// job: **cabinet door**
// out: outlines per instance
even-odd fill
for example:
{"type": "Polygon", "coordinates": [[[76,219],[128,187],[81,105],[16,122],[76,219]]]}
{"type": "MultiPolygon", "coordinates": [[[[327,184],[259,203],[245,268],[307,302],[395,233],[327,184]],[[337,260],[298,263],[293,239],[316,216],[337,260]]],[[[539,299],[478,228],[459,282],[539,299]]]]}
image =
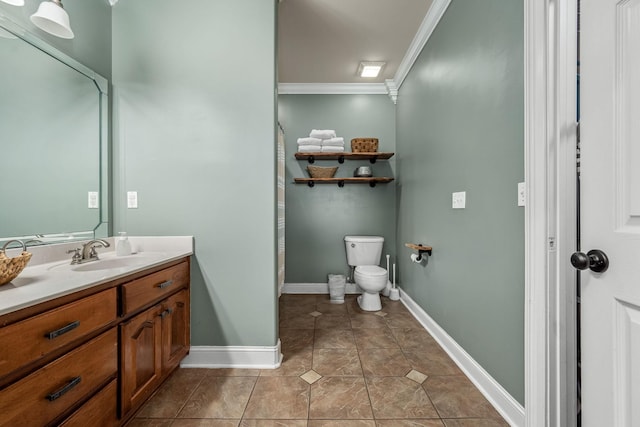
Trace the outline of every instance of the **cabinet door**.
{"type": "Polygon", "coordinates": [[[190,342],[189,291],[185,289],[167,299],[163,304],[162,321],[162,340],[163,372],[166,373],[174,369],[189,351],[190,342]]]}
{"type": "Polygon", "coordinates": [[[121,417],[136,408],[146,400],[160,383],[162,374],[162,357],[161,353],[162,347],[161,320],[162,306],[156,305],[120,325],[121,353],[121,417]]]}

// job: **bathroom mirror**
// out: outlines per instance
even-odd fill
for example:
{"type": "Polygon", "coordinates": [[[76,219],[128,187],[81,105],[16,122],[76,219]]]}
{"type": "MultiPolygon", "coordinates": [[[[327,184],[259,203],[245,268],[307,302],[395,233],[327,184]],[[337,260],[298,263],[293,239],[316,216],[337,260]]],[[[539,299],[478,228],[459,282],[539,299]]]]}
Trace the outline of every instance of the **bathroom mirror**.
{"type": "Polygon", "coordinates": [[[13,238],[32,240],[31,244],[42,244],[108,235],[107,122],[107,80],[46,43],[0,14],[0,122],[0,246],[6,241],[13,238]]]}

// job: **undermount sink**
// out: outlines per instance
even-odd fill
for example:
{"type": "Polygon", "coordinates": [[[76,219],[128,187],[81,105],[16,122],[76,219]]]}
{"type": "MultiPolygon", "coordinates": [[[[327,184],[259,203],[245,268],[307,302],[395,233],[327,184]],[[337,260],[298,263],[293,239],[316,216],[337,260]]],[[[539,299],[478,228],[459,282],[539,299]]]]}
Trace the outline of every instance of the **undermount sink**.
{"type": "Polygon", "coordinates": [[[129,256],[131,257],[119,258],[112,258],[93,261],[83,264],[71,266],[71,270],[80,272],[85,271],[91,271],[106,270],[127,267],[142,265],[148,262],[148,258],[140,256],[129,256]]]}
{"type": "Polygon", "coordinates": [[[78,272],[89,272],[141,266],[147,264],[155,258],[158,258],[163,253],[155,253],[142,253],[121,257],[116,257],[113,253],[106,254],[98,260],[85,263],[72,265],[67,261],[62,263],[58,263],[50,267],[49,270],[62,270],[78,272]]]}

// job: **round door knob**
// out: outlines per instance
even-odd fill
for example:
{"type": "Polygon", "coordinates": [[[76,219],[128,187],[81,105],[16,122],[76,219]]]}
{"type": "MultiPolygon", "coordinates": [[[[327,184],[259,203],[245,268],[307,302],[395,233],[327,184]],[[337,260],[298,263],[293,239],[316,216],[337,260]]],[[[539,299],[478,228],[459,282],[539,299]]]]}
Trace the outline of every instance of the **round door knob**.
{"type": "Polygon", "coordinates": [[[586,254],[579,252],[575,252],[571,257],[571,263],[576,269],[585,270],[588,268],[594,272],[601,273],[607,270],[609,265],[609,261],[607,255],[602,251],[598,249],[593,249],[586,254]]]}
{"type": "Polygon", "coordinates": [[[589,266],[589,259],[587,255],[581,252],[576,252],[574,253],[573,253],[570,260],[573,267],[580,270],[584,270],[588,268],[589,266]]]}

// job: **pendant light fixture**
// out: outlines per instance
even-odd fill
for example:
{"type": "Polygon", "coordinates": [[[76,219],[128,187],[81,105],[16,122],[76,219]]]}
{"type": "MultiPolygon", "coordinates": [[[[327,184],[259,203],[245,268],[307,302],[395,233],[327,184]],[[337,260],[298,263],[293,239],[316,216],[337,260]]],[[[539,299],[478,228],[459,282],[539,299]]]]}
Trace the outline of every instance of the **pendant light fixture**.
{"type": "Polygon", "coordinates": [[[8,4],[16,6],[24,6],[24,0],[0,0],[1,1],[8,4]]]}
{"type": "Polygon", "coordinates": [[[43,1],[36,12],[30,18],[32,23],[44,31],[61,38],[70,39],[74,38],[74,34],[70,27],[69,18],[68,14],[63,8],[61,0],[52,0],[50,1],[43,1]]]}

